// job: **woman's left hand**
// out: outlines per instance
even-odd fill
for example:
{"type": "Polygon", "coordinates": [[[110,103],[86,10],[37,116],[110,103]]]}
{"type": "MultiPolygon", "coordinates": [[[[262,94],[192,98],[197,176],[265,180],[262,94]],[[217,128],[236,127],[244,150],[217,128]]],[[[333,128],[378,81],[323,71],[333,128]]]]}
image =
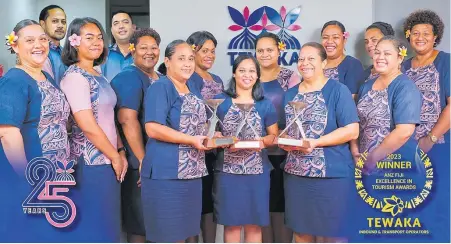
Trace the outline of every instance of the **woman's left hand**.
{"type": "Polygon", "coordinates": [[[419,148],[425,153],[427,153],[431,150],[434,145],[434,144],[428,136],[426,136],[419,139],[418,144],[419,148]]]}
{"type": "Polygon", "coordinates": [[[308,154],[312,152],[318,145],[318,140],[316,139],[304,139],[304,141],[308,142],[310,144],[308,148],[301,148],[298,150],[304,153],[304,154],[308,154]]]}
{"type": "Polygon", "coordinates": [[[375,159],[374,160],[374,155],[373,153],[369,153],[365,161],[364,168],[363,167],[363,172],[365,175],[369,175],[376,169],[377,163],[375,159]]]}

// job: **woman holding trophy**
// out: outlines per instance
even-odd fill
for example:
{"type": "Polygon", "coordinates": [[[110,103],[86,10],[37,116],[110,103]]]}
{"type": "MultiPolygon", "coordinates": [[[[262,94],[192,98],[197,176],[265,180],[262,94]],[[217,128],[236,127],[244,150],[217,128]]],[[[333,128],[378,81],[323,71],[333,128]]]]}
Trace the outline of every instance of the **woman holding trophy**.
{"type": "MultiPolygon", "coordinates": [[[[193,48],[195,55],[195,62],[196,64],[194,73],[187,82],[188,86],[193,88],[199,90],[204,100],[208,100],[223,92],[224,89],[223,82],[219,76],[209,72],[215,62],[217,41],[215,37],[208,31],[196,31],[188,37],[187,42],[193,48]]],[[[202,212],[201,225],[203,241],[205,243],[211,243],[215,242],[216,236],[216,223],[214,223],[213,214],[213,199],[212,195],[213,181],[213,165],[216,160],[216,153],[214,150],[206,152],[205,159],[208,172],[208,176],[202,177],[202,212]]],[[[186,242],[197,242],[197,236],[186,242]]],[[[211,118],[209,111],[212,112],[207,108],[207,117],[211,118]]]]}
{"type": "Polygon", "coordinates": [[[216,98],[225,99],[218,107],[217,115],[222,123],[222,134],[226,137],[236,137],[239,141],[229,148],[220,151],[215,169],[214,188],[214,206],[217,223],[224,225],[224,242],[240,242],[241,227],[244,227],[245,242],[262,242],[262,232],[261,227],[269,225],[269,201],[270,179],[269,175],[271,166],[265,148],[272,145],[278,131],[276,111],[271,101],[263,97],[263,93],[260,83],[260,68],[256,59],[249,55],[241,55],[235,61],[233,67],[233,76],[231,80],[229,89],[216,98]]]}
{"type": "Polygon", "coordinates": [[[279,146],[289,152],[284,167],[285,174],[284,178],[286,210],[286,225],[293,230],[296,242],[333,242],[341,240],[346,236],[345,232],[348,200],[352,192],[353,160],[349,147],[349,141],[358,137],[359,129],[356,107],[350,91],[345,85],[336,80],[329,79],[323,74],[327,61],[326,51],[322,45],[318,43],[311,42],[303,45],[299,54],[298,69],[303,78],[302,82],[287,91],[284,101],[286,120],[286,127],[278,140],[279,146]]]}
{"type": "Polygon", "coordinates": [[[194,53],[190,45],[180,39],[169,43],[165,51],[164,63],[167,69],[167,75],[162,77],[148,88],[145,98],[145,128],[149,139],[146,146],[146,154],[142,163],[141,178],[141,191],[146,237],[147,241],[158,242],[182,242],[188,238],[199,234],[200,229],[202,198],[202,177],[208,174],[205,162],[205,152],[206,148],[203,143],[206,138],[204,135],[207,118],[206,109],[199,92],[188,87],[187,81],[193,73],[195,68],[194,53]]]}

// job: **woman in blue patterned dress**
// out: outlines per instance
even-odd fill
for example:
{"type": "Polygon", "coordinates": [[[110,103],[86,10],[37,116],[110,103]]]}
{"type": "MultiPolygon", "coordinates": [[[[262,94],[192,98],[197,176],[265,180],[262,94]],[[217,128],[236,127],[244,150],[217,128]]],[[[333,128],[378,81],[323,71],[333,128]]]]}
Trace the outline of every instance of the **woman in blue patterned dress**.
{"type": "Polygon", "coordinates": [[[175,40],[166,47],[164,63],[167,68],[167,74],[149,87],[145,99],[145,126],[149,139],[146,146],[146,153],[142,164],[141,177],[141,190],[144,219],[147,240],[154,242],[183,242],[186,238],[198,235],[200,231],[200,226],[202,202],[202,182],[200,178],[208,174],[205,162],[205,148],[203,144],[207,118],[205,105],[202,101],[202,97],[198,90],[188,88],[187,81],[193,73],[195,68],[195,55],[190,45],[181,40],[175,40]]]}
{"type": "MultiPolygon", "coordinates": [[[[217,41],[211,33],[206,31],[197,31],[190,35],[187,40],[187,44],[194,46],[196,68],[195,66],[195,71],[188,81],[188,87],[199,90],[203,99],[211,99],[215,96],[223,92],[224,87],[223,82],[220,77],[207,71],[211,69],[215,61],[217,41]]],[[[205,154],[205,159],[208,172],[208,175],[202,178],[202,214],[201,225],[203,242],[208,243],[214,243],[216,238],[216,224],[213,220],[213,202],[212,193],[214,177],[213,169],[216,158],[216,151],[210,151],[205,154]]],[[[197,237],[190,241],[198,242],[197,237]]],[[[211,116],[211,112],[207,110],[208,117],[211,116]]]]}
{"type": "Polygon", "coordinates": [[[131,53],[134,63],[126,67],[112,79],[111,85],[117,95],[116,117],[121,138],[125,146],[129,168],[123,182],[121,190],[121,195],[122,219],[124,228],[127,234],[127,241],[131,243],[141,243],[145,242],[145,230],[141,204],[140,175],[139,171],[145,154],[145,145],[148,139],[144,128],[144,100],[145,94],[149,86],[159,79],[159,75],[155,70],[155,66],[158,61],[160,53],[159,45],[161,41],[159,34],[154,30],[150,28],[144,28],[135,31],[130,39],[131,53]]]}
{"type": "Polygon", "coordinates": [[[63,49],[62,58],[64,63],[68,68],[61,81],[61,88],[69,101],[74,122],[70,139],[72,156],[77,160],[76,174],[77,184],[77,198],[79,205],[80,222],[78,228],[78,234],[73,241],[78,242],[119,242],[121,233],[120,208],[120,185],[128,167],[124,152],[120,150],[122,144],[118,136],[114,119],[114,110],[116,103],[116,96],[108,81],[100,72],[98,67],[104,60],[107,54],[104,38],[105,34],[101,25],[97,20],[90,18],[76,18],[71,23],[68,30],[68,36],[63,49]]]}
{"type": "MultiPolygon", "coordinates": [[[[297,73],[289,69],[281,67],[278,63],[279,56],[284,50],[283,44],[278,36],[272,33],[267,32],[260,34],[256,40],[256,57],[260,65],[261,73],[261,85],[263,89],[265,97],[272,101],[277,113],[279,130],[285,129],[285,116],[283,106],[283,99],[284,95],[287,90],[300,82],[300,78],[297,73]]],[[[292,231],[284,225],[285,200],[284,196],[283,179],[283,171],[280,166],[286,157],[286,152],[278,147],[274,146],[268,149],[268,156],[271,163],[274,168],[270,174],[270,202],[271,224],[267,227],[263,228],[263,242],[271,242],[282,243],[291,242],[292,238],[292,231]]]]}
{"type": "MultiPolygon", "coordinates": [[[[26,19],[21,21],[16,25],[9,41],[10,52],[17,55],[17,65],[9,70],[0,80],[0,176],[2,183],[2,195],[4,200],[0,212],[1,217],[0,234],[2,241],[11,242],[67,242],[71,241],[71,232],[75,229],[74,224],[64,228],[56,228],[58,221],[52,217],[52,226],[43,215],[34,216],[23,213],[21,205],[25,208],[47,205],[47,211],[54,215],[51,205],[56,204],[64,207],[68,202],[52,200],[37,200],[34,195],[30,201],[25,201],[35,189],[40,195],[43,189],[38,188],[41,182],[26,181],[37,177],[42,180],[45,169],[55,169],[46,173],[58,176],[56,169],[63,170],[70,169],[74,162],[69,162],[70,153],[66,125],[70,112],[69,105],[65,97],[49,74],[42,71],[45,62],[49,51],[49,45],[48,38],[41,26],[36,21],[26,19]],[[45,158],[50,165],[36,159],[45,158]]],[[[70,200],[73,188],[69,186],[69,193],[60,194],[55,193],[54,198],[58,195],[65,195],[70,200]]],[[[55,180],[50,179],[45,182],[50,183],[55,180]]],[[[56,208],[61,215],[61,208],[56,208]]],[[[73,210],[70,214],[74,215],[73,210]]]]}
{"type": "Polygon", "coordinates": [[[333,20],[325,23],[321,31],[322,44],[326,51],[327,55],[327,64],[324,70],[325,76],[333,80],[337,80],[346,85],[353,95],[353,98],[358,93],[360,82],[363,72],[363,66],[359,60],[351,56],[344,53],[347,40],[349,37],[349,32],[346,31],[345,27],[341,22],[333,20]]]}
{"type": "Polygon", "coordinates": [[[264,98],[260,82],[260,68],[257,60],[249,55],[241,55],[235,61],[233,67],[233,77],[230,82],[230,87],[222,94],[216,97],[226,99],[219,107],[217,114],[223,125],[221,131],[224,136],[234,136],[246,117],[246,122],[237,136],[239,140],[255,140],[260,142],[260,149],[235,149],[233,146],[220,151],[215,168],[214,200],[215,216],[218,224],[224,225],[224,242],[240,242],[241,230],[244,226],[244,234],[245,242],[262,242],[262,226],[270,225],[269,210],[269,175],[271,167],[265,148],[271,146],[278,131],[277,124],[278,119],[273,103],[268,99],[264,98]],[[247,112],[240,110],[237,104],[254,104],[247,112]]]}
{"type": "Polygon", "coordinates": [[[421,111],[420,124],[417,129],[415,137],[419,142],[419,146],[423,151],[427,153],[435,167],[434,168],[435,197],[428,207],[428,209],[432,209],[434,213],[427,216],[434,224],[432,230],[437,239],[433,240],[437,242],[449,242],[450,228],[449,216],[450,214],[450,206],[449,202],[450,196],[450,114],[450,54],[436,49],[435,47],[441,42],[444,31],[444,24],[442,20],[436,13],[429,10],[421,10],[411,14],[405,21],[404,26],[404,30],[412,48],[415,52],[415,56],[403,63],[403,67],[406,75],[410,77],[416,84],[422,95],[423,101],[421,111]]]}
{"type": "MultiPolygon", "coordinates": [[[[331,242],[340,241],[348,236],[346,232],[349,220],[347,214],[352,191],[353,161],[348,142],[358,137],[358,118],[354,100],[348,88],[337,80],[327,78],[324,74],[324,68],[326,64],[326,50],[318,43],[306,43],[301,49],[298,64],[298,69],[304,79],[301,83],[287,91],[284,102],[287,123],[294,120],[295,114],[299,116],[307,140],[310,144],[310,148],[280,146],[289,152],[284,167],[286,213],[285,218],[287,226],[293,230],[296,242],[331,242]],[[305,109],[296,112],[291,105],[291,101],[306,103],[305,109]]],[[[296,139],[302,139],[302,134],[296,124],[288,128],[287,136],[296,139]]]]}
{"type": "MultiPolygon", "coordinates": [[[[382,37],[389,35],[396,35],[391,25],[387,23],[383,22],[375,22],[366,28],[364,40],[365,44],[365,48],[371,60],[373,59],[375,49],[377,44],[382,37]]],[[[375,72],[374,65],[371,64],[368,68],[364,70],[362,78],[359,80],[363,83],[370,79],[375,78],[379,75],[375,72]]]]}
{"type": "MultiPolygon", "coordinates": [[[[361,86],[358,96],[358,102],[357,106],[360,123],[360,134],[359,139],[352,142],[351,146],[356,162],[360,153],[368,152],[364,168],[369,174],[365,180],[369,182],[383,174],[387,170],[376,169],[376,162],[383,160],[390,154],[395,153],[401,155],[402,160],[413,162],[415,157],[417,144],[412,135],[414,134],[416,125],[420,122],[421,97],[420,93],[413,82],[406,75],[402,74],[400,68],[404,57],[401,51],[404,47],[397,39],[392,36],[385,36],[380,40],[375,49],[373,57],[373,63],[375,71],[379,74],[378,77],[370,79],[361,86]]],[[[405,175],[412,175],[409,177],[414,178],[418,168],[412,165],[412,171],[405,171],[405,175]]],[[[360,211],[371,211],[367,208],[360,211]]],[[[362,218],[362,223],[368,220],[362,218]]],[[[400,195],[405,194],[401,192],[400,195]]]]}

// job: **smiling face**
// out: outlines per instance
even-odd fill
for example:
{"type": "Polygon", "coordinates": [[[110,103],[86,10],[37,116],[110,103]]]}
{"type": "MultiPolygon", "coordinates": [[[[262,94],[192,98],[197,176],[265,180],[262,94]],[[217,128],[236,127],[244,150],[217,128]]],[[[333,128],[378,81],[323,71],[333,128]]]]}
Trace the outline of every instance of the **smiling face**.
{"type": "Polygon", "coordinates": [[[264,37],[266,38],[262,38],[257,42],[256,51],[256,57],[259,63],[262,68],[266,68],[278,65],[278,58],[280,54],[277,44],[274,39],[264,37]]]}
{"type": "Polygon", "coordinates": [[[233,76],[235,78],[237,90],[252,90],[253,87],[258,79],[257,68],[253,60],[249,58],[241,61],[238,65],[233,76]]]}
{"type": "Polygon", "coordinates": [[[24,65],[36,68],[42,68],[47,58],[49,50],[49,40],[42,27],[36,24],[37,25],[30,25],[23,28],[17,33],[18,38],[16,42],[12,47],[15,53],[17,54],[22,65],[24,65]]]}
{"type": "Polygon", "coordinates": [[[185,81],[189,79],[194,72],[195,66],[194,53],[191,47],[187,43],[183,43],[175,46],[175,51],[170,58],[165,57],[165,63],[167,70],[167,75],[170,76],[179,81],[185,81]]]}
{"type": "Polygon", "coordinates": [[[399,70],[401,64],[403,60],[402,56],[399,55],[399,50],[394,45],[392,41],[388,40],[382,40],[377,46],[374,53],[373,58],[373,62],[374,68],[377,73],[384,74],[390,74],[399,70]]]}
{"type": "Polygon", "coordinates": [[[58,41],[62,40],[65,36],[67,27],[66,16],[65,12],[61,9],[57,8],[55,8],[48,11],[49,16],[48,14],[47,20],[46,18],[45,21],[40,21],[41,26],[42,26],[49,37],[57,41],[58,41]]]}
{"type": "Polygon", "coordinates": [[[309,80],[314,79],[319,76],[323,75],[324,69],[327,63],[326,59],[325,61],[322,60],[318,50],[314,47],[308,46],[304,46],[300,51],[298,63],[298,70],[304,79],[309,80]]]}
{"type": "Polygon", "coordinates": [[[104,47],[104,43],[103,36],[100,29],[96,25],[92,23],[88,23],[83,26],[80,30],[81,41],[79,46],[77,48],[79,60],[85,59],[83,60],[96,60],[102,55],[104,47]]]}
{"type": "Polygon", "coordinates": [[[195,58],[196,66],[203,70],[207,70],[211,69],[214,63],[216,56],[215,52],[216,48],[213,41],[211,40],[207,40],[202,46],[202,48],[195,53],[195,58]]]}
{"type": "Polygon", "coordinates": [[[125,13],[118,13],[113,16],[112,21],[111,31],[114,38],[117,42],[128,42],[132,36],[134,27],[133,26],[132,21],[129,15],[125,13]]]}
{"type": "Polygon", "coordinates": [[[434,34],[433,30],[433,26],[430,24],[416,24],[411,30],[410,39],[410,43],[411,47],[415,50],[416,53],[420,54],[424,54],[429,52],[433,50],[434,48],[434,44],[437,38],[434,34]]]}
{"type": "Polygon", "coordinates": [[[148,36],[144,36],[139,38],[135,49],[132,53],[135,65],[147,72],[153,71],[155,66],[158,62],[160,53],[160,49],[156,41],[153,37],[148,36]]]}
{"type": "Polygon", "coordinates": [[[335,59],[343,55],[344,51],[344,47],[346,43],[346,39],[344,39],[343,33],[338,25],[328,25],[324,30],[322,34],[322,44],[326,51],[329,60],[330,59],[335,59]]]}
{"type": "Polygon", "coordinates": [[[371,58],[373,58],[374,52],[378,42],[379,42],[380,39],[384,37],[384,35],[379,29],[375,28],[371,28],[365,32],[365,48],[368,54],[371,58]]]}

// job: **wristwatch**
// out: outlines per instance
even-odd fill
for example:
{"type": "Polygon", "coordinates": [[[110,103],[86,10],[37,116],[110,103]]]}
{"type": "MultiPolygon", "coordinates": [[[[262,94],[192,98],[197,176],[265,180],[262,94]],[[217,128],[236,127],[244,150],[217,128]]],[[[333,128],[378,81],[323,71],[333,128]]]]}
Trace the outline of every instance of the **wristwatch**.
{"type": "Polygon", "coordinates": [[[118,153],[122,151],[126,152],[126,148],[125,147],[121,147],[117,149],[118,153]]]}
{"type": "Polygon", "coordinates": [[[436,136],[435,136],[430,132],[429,131],[428,136],[430,139],[434,144],[437,143],[438,139],[436,136]]]}

